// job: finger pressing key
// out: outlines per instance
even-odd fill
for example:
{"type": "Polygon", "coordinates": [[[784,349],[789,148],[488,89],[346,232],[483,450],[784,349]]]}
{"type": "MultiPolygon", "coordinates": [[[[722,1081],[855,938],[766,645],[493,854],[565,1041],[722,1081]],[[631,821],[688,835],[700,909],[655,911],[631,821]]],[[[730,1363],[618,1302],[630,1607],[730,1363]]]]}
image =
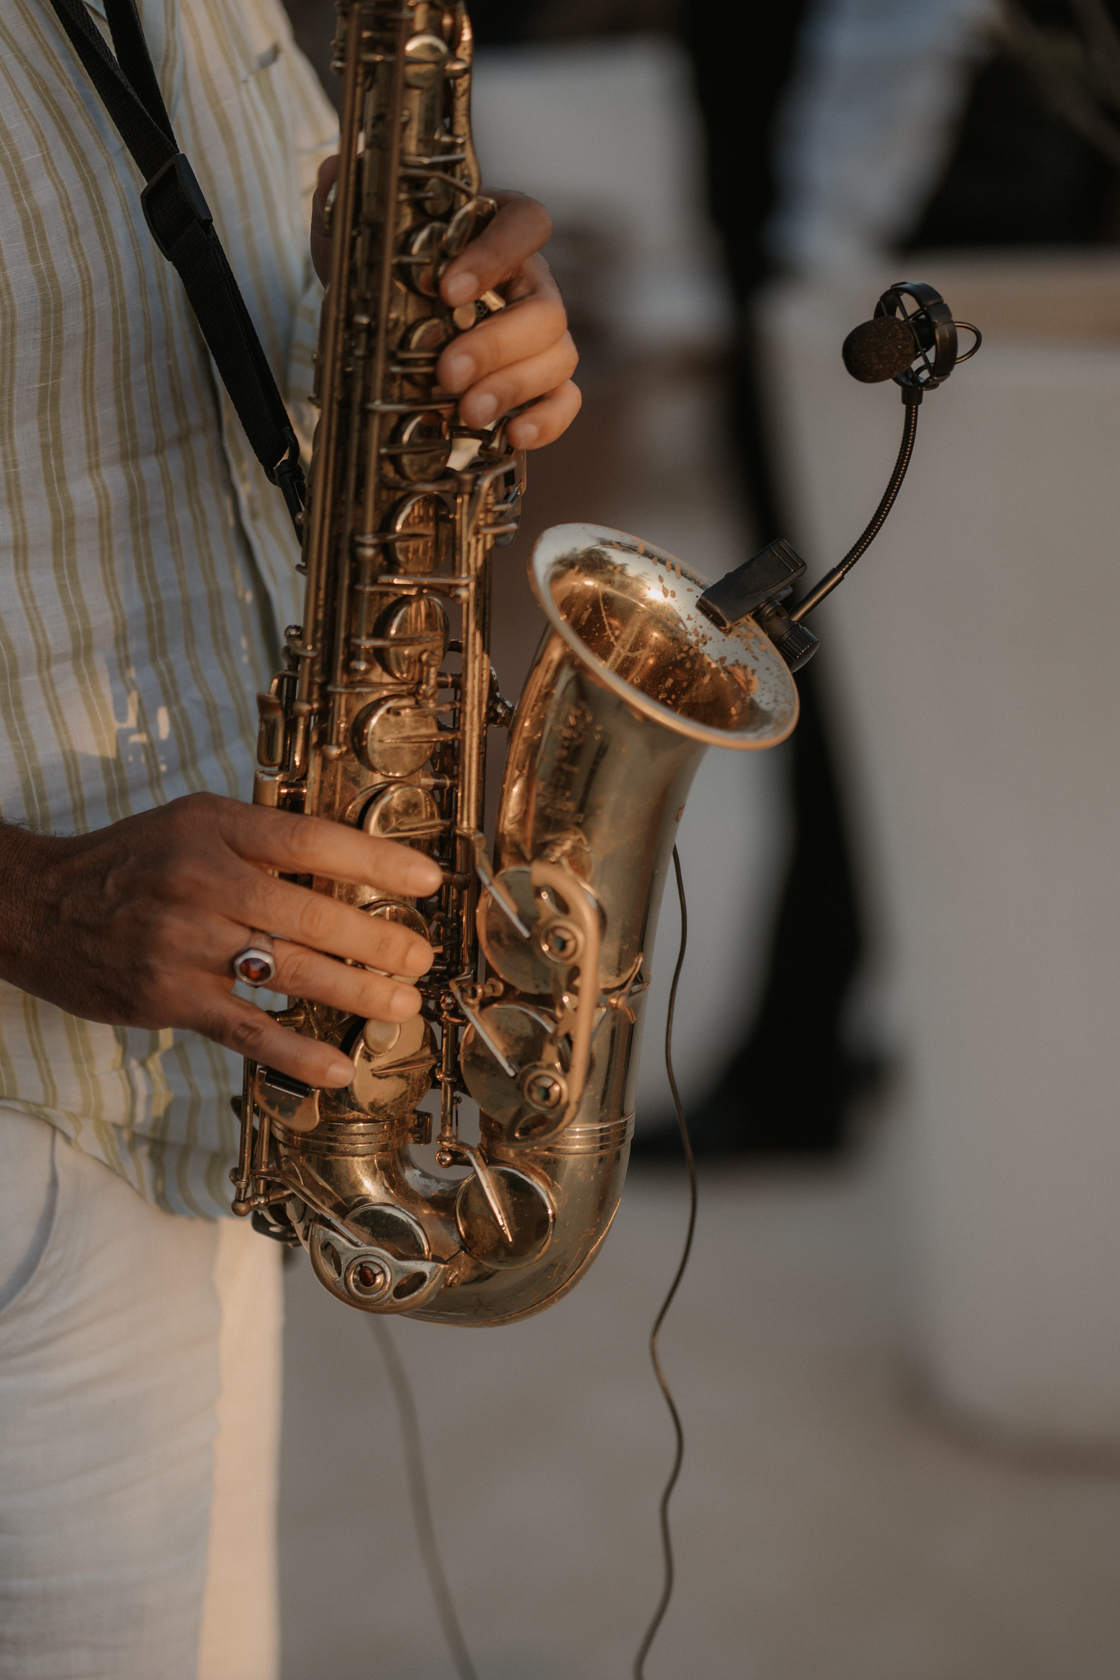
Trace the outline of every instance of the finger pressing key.
{"type": "Polygon", "coordinates": [[[412,980],[427,971],[433,961],[430,945],[420,934],[398,923],[290,881],[275,878],[248,864],[233,870],[215,886],[218,907],[234,924],[268,929],[276,938],[412,980]]]}
{"type": "Polygon", "coordinates": [[[217,809],[226,844],[247,862],[277,869],[280,873],[299,876],[316,875],[340,881],[372,885],[410,897],[426,897],[437,889],[441,876],[434,860],[402,843],[367,835],[347,825],[313,817],[224,800],[217,809]]]}
{"type": "Polygon", "coordinates": [[[300,946],[279,940],[275,945],[276,973],[274,989],[354,1015],[396,1021],[411,1019],[421,1007],[421,995],[404,976],[388,975],[366,967],[342,963],[300,946]]]}

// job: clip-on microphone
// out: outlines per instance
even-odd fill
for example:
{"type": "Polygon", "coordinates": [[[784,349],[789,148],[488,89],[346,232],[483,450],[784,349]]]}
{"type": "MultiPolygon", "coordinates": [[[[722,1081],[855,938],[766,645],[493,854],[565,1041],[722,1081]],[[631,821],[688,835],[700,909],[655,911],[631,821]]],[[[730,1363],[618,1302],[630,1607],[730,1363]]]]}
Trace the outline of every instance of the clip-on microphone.
{"type": "Polygon", "coordinates": [[[834,589],[878,535],[897,496],[914,450],[918,408],[926,391],[942,385],[957,364],[971,358],[981,346],[981,333],[972,323],[956,322],[940,294],[925,283],[898,282],[880,297],[872,319],[854,328],[841,347],[847,372],[864,384],[892,380],[900,386],[905,412],[902,442],[888,485],[868,526],[840,562],[791,610],[782,604],[807,567],[785,539],[778,539],[705,591],[698,602],[702,610],[724,629],[752,616],[794,672],[807,663],[820,643],[802,621],[834,589]],[[963,327],[974,335],[974,343],[964,355],[958,353],[957,327],[963,327]],[[907,298],[916,306],[907,312],[907,298]]]}

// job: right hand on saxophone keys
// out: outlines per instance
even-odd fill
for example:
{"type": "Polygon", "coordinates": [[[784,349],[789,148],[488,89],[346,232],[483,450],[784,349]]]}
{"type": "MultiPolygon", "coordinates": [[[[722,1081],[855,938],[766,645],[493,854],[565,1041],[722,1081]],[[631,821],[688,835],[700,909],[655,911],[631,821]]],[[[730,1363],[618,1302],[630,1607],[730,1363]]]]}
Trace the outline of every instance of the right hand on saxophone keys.
{"type": "Polygon", "coordinates": [[[353,1077],[353,1064],[333,1046],[281,1027],[256,1005],[233,994],[233,961],[260,928],[274,936],[275,990],[367,1018],[400,1023],[418,1014],[422,997],[411,982],[426,973],[433,959],[429,942],[410,930],[278,876],[316,876],[365,885],[409,898],[432,895],[442,882],[436,862],[406,845],[372,837],[340,824],[198,793],[85,835],[62,838],[0,828],[0,857],[8,890],[7,912],[0,921],[0,977],[82,1019],[150,1030],[195,1030],[227,1048],[318,1087],[345,1087],[353,1077]]]}

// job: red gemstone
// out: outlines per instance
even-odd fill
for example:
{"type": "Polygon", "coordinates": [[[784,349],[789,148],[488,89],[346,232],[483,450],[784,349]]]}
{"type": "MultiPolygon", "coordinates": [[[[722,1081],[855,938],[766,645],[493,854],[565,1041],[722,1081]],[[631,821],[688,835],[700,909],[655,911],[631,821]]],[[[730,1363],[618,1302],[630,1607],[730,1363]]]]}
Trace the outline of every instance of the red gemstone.
{"type": "Polygon", "coordinates": [[[271,966],[265,959],[256,957],[244,957],[239,964],[239,974],[246,983],[259,985],[267,981],[271,975],[271,966]]]}

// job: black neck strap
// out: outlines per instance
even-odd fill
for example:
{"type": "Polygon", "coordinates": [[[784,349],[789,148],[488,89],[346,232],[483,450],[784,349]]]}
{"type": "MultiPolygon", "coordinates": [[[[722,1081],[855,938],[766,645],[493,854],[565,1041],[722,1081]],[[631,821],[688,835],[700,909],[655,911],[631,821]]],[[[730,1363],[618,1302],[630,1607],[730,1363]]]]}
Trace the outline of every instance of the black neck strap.
{"type": "Polygon", "coordinates": [[[51,0],[55,11],[120,136],[147,181],[141,197],[145,218],[159,250],[179,273],[199,326],[248,439],[269,480],[281,489],[298,534],[301,529],[305,487],[294,429],[213,223],[213,219],[186,155],[179,151],[133,0],[106,0],[106,13],[116,54],[115,58],[81,0],[51,0]]]}

